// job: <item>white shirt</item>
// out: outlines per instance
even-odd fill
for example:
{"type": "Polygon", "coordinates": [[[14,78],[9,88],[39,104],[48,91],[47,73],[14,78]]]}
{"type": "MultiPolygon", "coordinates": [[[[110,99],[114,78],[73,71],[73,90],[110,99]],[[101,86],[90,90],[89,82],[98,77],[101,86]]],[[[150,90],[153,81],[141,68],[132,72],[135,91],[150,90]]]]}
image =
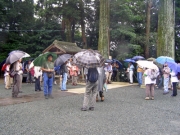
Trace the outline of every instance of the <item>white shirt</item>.
{"type": "Polygon", "coordinates": [[[105,71],[106,72],[112,72],[112,65],[108,65],[107,66],[106,65],[104,69],[105,71]]]}
{"type": "Polygon", "coordinates": [[[175,72],[173,71],[170,73],[171,77],[171,81],[172,83],[175,82],[179,82],[178,78],[177,77],[175,72]]]}
{"type": "Polygon", "coordinates": [[[69,60],[66,65],[68,69],[69,71],[72,66],[71,62],[69,60]]]}
{"type": "Polygon", "coordinates": [[[41,67],[35,66],[34,67],[34,77],[38,78],[38,77],[42,75],[42,72],[41,67]]]}
{"type": "Polygon", "coordinates": [[[5,76],[9,75],[10,67],[10,65],[7,65],[5,71],[4,76],[5,76]]]}

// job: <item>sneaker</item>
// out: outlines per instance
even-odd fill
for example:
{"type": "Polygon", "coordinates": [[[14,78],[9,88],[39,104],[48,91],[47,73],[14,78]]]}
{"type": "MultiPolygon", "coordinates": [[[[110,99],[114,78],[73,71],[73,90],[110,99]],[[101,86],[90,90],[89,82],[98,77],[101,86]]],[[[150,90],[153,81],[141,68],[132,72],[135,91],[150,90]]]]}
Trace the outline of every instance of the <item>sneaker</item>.
{"type": "Polygon", "coordinates": [[[90,112],[91,111],[94,111],[94,107],[89,107],[90,112]]]}
{"type": "Polygon", "coordinates": [[[148,97],[146,97],[145,100],[150,100],[150,98],[148,97]]]}
{"type": "Polygon", "coordinates": [[[154,97],[151,97],[151,100],[154,100],[154,97]]]}
{"type": "Polygon", "coordinates": [[[85,108],[81,108],[81,111],[87,111],[87,109],[85,108]]]}
{"type": "Polygon", "coordinates": [[[48,96],[46,94],[45,99],[48,99],[48,96]]]}

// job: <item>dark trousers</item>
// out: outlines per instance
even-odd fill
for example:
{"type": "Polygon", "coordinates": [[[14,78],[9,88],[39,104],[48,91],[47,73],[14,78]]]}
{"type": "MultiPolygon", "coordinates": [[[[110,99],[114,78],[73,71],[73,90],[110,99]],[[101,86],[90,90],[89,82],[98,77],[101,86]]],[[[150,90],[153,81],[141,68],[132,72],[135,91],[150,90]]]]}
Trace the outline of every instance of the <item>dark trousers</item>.
{"type": "Polygon", "coordinates": [[[173,82],[172,85],[173,83],[173,96],[176,96],[177,94],[177,85],[176,87],[177,82],[173,82]]]}
{"type": "Polygon", "coordinates": [[[41,90],[40,81],[40,75],[37,79],[35,76],[35,91],[40,90],[41,90]]]}
{"type": "Polygon", "coordinates": [[[112,79],[114,81],[116,81],[117,71],[115,70],[113,70],[113,74],[112,79]]]}

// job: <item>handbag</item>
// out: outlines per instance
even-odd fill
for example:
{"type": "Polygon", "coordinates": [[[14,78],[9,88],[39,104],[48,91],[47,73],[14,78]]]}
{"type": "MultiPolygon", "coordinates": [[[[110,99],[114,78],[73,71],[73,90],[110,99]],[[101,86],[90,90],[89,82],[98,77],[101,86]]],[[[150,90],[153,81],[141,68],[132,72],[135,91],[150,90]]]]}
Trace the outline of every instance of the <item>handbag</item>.
{"type": "MultiPolygon", "coordinates": [[[[47,72],[47,74],[48,78],[52,78],[53,76],[53,72],[47,72]]],[[[48,68],[49,70],[50,68],[48,66],[47,62],[46,65],[48,68]]]]}
{"type": "Polygon", "coordinates": [[[16,74],[17,73],[16,72],[14,70],[10,71],[10,75],[9,73],[10,77],[14,77],[16,74]]]}
{"type": "Polygon", "coordinates": [[[47,74],[48,78],[52,78],[53,76],[53,72],[48,72],[47,74]]]}

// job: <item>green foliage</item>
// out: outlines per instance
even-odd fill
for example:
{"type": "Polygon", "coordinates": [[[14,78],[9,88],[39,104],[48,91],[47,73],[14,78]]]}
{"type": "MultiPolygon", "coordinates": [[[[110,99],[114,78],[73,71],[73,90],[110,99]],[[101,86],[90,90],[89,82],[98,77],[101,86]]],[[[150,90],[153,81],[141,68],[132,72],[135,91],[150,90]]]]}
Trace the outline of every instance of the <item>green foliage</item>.
{"type": "MultiPolygon", "coordinates": [[[[55,40],[66,41],[70,37],[72,42],[76,42],[78,46],[83,47],[82,39],[81,24],[81,17],[83,16],[86,28],[85,27],[85,32],[87,40],[88,48],[96,49],[98,48],[99,30],[100,0],[83,0],[84,4],[83,14],[80,8],[80,4],[81,0],[37,0],[37,4],[33,3],[33,0],[1,0],[0,3],[0,54],[1,52],[0,61],[6,58],[9,52],[13,50],[19,49],[27,52],[33,57],[35,57],[42,53],[43,50],[48,46],[55,40]]],[[[111,0],[110,5],[110,42],[111,54],[113,58],[122,59],[129,58],[135,55],[144,55],[145,35],[145,11],[146,7],[145,0],[111,0]]],[[[157,41],[158,7],[157,0],[153,0],[154,3],[151,12],[151,22],[150,45],[156,45],[157,41]]],[[[180,1],[176,1],[176,48],[176,59],[180,61],[180,39],[178,35],[180,30],[179,24],[180,20],[180,1]]]]}

